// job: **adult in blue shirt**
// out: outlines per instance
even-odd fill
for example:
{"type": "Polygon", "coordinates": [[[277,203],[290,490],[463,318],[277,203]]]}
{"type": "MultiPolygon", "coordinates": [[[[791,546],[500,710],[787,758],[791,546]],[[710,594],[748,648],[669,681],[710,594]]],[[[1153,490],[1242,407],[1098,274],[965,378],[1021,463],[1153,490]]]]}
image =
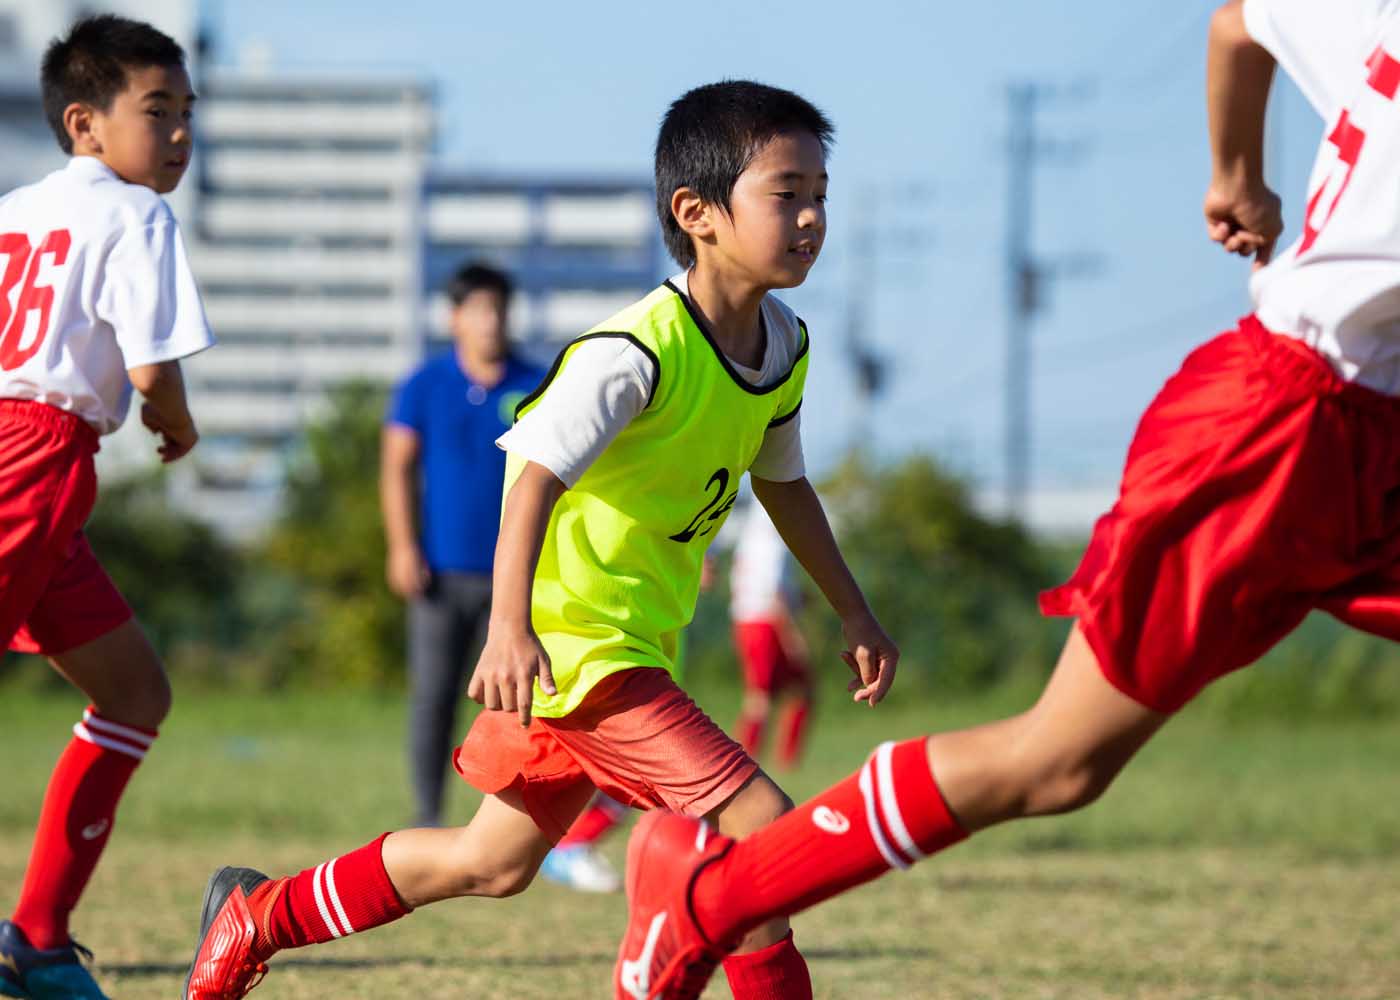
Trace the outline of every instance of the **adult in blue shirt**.
{"type": "Polygon", "coordinates": [[[396,389],[382,430],[380,488],[388,551],[387,576],[390,587],[409,602],[408,649],[411,695],[409,730],[410,767],[420,825],[436,825],[440,819],[446,765],[467,669],[479,655],[489,614],[492,564],[499,522],[505,455],[494,442],[512,423],[515,406],[540,382],[544,372],[512,356],[507,339],[507,313],[512,284],[505,273],[480,264],[467,264],[448,283],[454,349],[426,361],[396,389]]]}

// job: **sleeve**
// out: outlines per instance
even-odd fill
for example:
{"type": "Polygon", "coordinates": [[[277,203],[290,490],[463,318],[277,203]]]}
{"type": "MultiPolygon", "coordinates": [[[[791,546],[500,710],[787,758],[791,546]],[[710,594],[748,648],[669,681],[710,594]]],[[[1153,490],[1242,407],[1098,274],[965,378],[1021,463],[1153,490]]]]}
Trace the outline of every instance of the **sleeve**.
{"type": "Polygon", "coordinates": [[[401,426],[422,435],[424,430],[423,397],[424,382],[421,368],[397,386],[390,400],[385,417],[385,424],[401,426]]]}
{"type": "Polygon", "coordinates": [[[658,374],[651,358],[627,338],[602,336],[574,345],[537,403],[496,443],[502,449],[546,467],[571,489],[618,434],[648,405],[658,374]]]}
{"type": "Polygon", "coordinates": [[[215,344],[177,223],[166,211],[164,219],[128,229],[117,241],[105,260],[102,286],[97,299],[97,314],[113,327],[125,366],[129,368],[185,358],[215,344]]]}
{"type": "Polygon", "coordinates": [[[800,431],[800,405],[788,418],[769,426],[766,431],[758,453],[749,470],[752,476],[774,482],[789,482],[802,478],[806,473],[800,431]]]}
{"type": "Polygon", "coordinates": [[[1396,6],[1395,0],[1244,0],[1243,13],[1246,29],[1253,39],[1270,52],[1324,120],[1331,121],[1350,98],[1375,34],[1376,24],[1385,11],[1396,6]]]}

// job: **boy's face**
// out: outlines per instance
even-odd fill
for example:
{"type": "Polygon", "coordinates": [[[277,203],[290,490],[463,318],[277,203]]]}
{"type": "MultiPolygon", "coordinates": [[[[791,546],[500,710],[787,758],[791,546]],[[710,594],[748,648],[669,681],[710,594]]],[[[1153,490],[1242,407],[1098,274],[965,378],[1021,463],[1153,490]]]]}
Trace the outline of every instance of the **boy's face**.
{"type": "Polygon", "coordinates": [[[92,109],[88,134],[75,137],[75,152],[95,155],[127,182],[142,185],[162,194],[175,190],[188,165],[192,144],[192,108],[195,98],[186,69],[177,65],[134,68],[127,69],[127,85],[114,99],[106,111],[92,109]]]}
{"type": "Polygon", "coordinates": [[[480,288],[468,294],[454,309],[451,318],[453,336],[459,347],[475,357],[495,362],[505,357],[508,348],[507,331],[507,300],[497,291],[490,288],[480,288]]]}
{"type": "Polygon", "coordinates": [[[716,249],[755,283],[770,288],[796,287],[805,280],[822,247],[826,226],[826,199],[828,179],[821,142],[812,133],[801,131],[777,135],[757,154],[736,181],[730,200],[730,212],[713,212],[716,249]]]}

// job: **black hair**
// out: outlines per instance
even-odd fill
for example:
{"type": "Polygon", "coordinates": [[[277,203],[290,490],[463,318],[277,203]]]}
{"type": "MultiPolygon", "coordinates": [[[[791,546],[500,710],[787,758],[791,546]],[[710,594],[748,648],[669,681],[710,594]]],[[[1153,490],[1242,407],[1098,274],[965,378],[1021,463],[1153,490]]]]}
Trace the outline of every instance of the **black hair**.
{"type": "Polygon", "coordinates": [[[127,70],[147,67],[184,65],[184,51],[174,40],[149,24],[109,14],[85,17],[74,23],[66,38],[53,39],[45,52],[41,70],[42,103],[45,116],[63,151],[71,154],[74,147],[63,122],[64,111],[72,103],[83,103],[102,111],[109,110],[114,99],[127,85],[127,70]]]}
{"type": "Polygon", "coordinates": [[[695,262],[694,246],[673,215],[670,202],[676,189],[689,187],[702,198],[728,212],[734,184],[758,152],[779,133],[807,131],[820,141],[824,154],[828,152],[835,132],[832,123],[819,109],[796,93],[750,81],[725,81],[694,88],[672,103],[661,123],[655,147],[655,178],[658,216],[668,251],[677,262],[687,268],[695,262]]]}
{"type": "Polygon", "coordinates": [[[510,277],[502,270],[479,262],[468,262],[457,271],[447,283],[446,290],[453,307],[460,306],[471,293],[481,290],[489,290],[497,292],[504,301],[509,301],[513,287],[510,277]]]}

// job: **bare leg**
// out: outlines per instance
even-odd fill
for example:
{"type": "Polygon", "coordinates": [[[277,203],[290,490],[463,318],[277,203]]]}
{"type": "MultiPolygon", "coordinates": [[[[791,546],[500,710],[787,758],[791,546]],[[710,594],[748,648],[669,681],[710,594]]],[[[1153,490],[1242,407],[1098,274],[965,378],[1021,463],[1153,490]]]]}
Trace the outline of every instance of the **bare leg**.
{"type": "MultiPolygon", "coordinates": [[[[465,896],[505,897],[516,894],[528,887],[552,845],[528,814],[518,794],[508,790],[498,795],[487,795],[468,826],[455,829],[408,829],[391,834],[383,844],[383,861],[387,872],[402,901],[412,908],[444,899],[465,896]]],[[[580,785],[574,812],[582,812],[593,792],[592,787],[580,785]]]]}
{"type": "Polygon", "coordinates": [[[87,695],[101,716],[113,722],[149,729],[157,729],[168,713],[171,705],[171,688],[161,661],[139,624],[133,619],[94,640],[49,659],[54,669],[87,695]]]}
{"type": "Polygon", "coordinates": [[[965,730],[930,736],[928,745],[931,768],[951,810],[969,833],[1010,819],[1071,811],[1089,804],[1102,794],[1130,758],[1169,718],[1145,708],[1116,689],[1103,677],[1093,652],[1076,625],[1069,636],[1055,671],[1036,705],[1021,715],[965,730]]]}

